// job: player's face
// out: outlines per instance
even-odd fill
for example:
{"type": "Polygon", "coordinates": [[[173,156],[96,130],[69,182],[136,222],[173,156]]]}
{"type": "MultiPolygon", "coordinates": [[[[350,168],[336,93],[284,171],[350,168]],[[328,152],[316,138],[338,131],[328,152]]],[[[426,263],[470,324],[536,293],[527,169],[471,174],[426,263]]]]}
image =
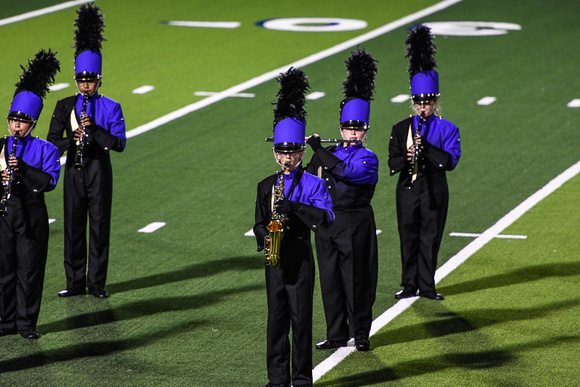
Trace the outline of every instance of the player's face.
{"type": "Polygon", "coordinates": [[[421,115],[426,118],[430,117],[433,114],[436,102],[436,99],[428,99],[430,100],[426,100],[416,101],[414,104],[416,110],[419,115],[421,115]]]}
{"type": "Polygon", "coordinates": [[[88,93],[89,93],[89,97],[90,96],[94,95],[97,91],[101,84],[101,80],[95,79],[86,79],[82,80],[78,80],[76,81],[78,90],[81,94],[88,93]]]}
{"type": "Polygon", "coordinates": [[[360,141],[364,140],[365,134],[366,136],[366,131],[364,128],[360,127],[346,127],[341,129],[341,134],[343,139],[345,140],[360,141]]]}
{"type": "Polygon", "coordinates": [[[32,122],[22,120],[15,118],[9,118],[8,120],[9,130],[12,135],[18,137],[22,137],[26,135],[30,130],[32,125],[32,122]]]}
{"type": "Polygon", "coordinates": [[[284,169],[286,174],[288,174],[296,170],[299,165],[305,151],[296,151],[298,152],[284,153],[276,152],[276,157],[281,165],[285,165],[285,163],[288,163],[289,167],[284,169]]]}

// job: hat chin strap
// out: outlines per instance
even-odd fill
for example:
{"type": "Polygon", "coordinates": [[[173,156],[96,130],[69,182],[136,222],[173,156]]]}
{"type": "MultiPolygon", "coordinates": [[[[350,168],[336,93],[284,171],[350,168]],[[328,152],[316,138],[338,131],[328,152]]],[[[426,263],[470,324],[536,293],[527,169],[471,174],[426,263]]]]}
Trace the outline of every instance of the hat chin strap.
{"type": "MultiPolygon", "coordinates": [[[[22,139],[27,137],[32,131],[35,127],[37,122],[36,120],[32,122],[30,127],[29,130],[23,135],[17,137],[21,139],[22,139]]],[[[13,136],[13,134],[10,130],[10,126],[8,125],[7,129],[10,135],[13,136]]]]}
{"type": "MultiPolygon", "coordinates": [[[[366,129],[364,135],[362,139],[362,144],[364,145],[366,141],[366,138],[368,134],[368,129],[366,129]]],[[[348,140],[343,137],[345,136],[342,136],[342,131],[343,129],[340,125],[338,128],[342,139],[344,140],[348,140]]],[[[350,143],[348,142],[344,142],[343,141],[342,146],[346,147],[349,146],[350,143]]]]}

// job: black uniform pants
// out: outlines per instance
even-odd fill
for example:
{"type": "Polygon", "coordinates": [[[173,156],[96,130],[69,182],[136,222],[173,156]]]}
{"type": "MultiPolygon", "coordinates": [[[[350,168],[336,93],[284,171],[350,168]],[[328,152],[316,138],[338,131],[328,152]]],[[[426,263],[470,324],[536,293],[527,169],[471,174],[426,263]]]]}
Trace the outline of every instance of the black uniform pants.
{"type": "Polygon", "coordinates": [[[414,183],[413,189],[405,189],[406,179],[399,179],[396,190],[397,214],[400,241],[402,265],[402,277],[401,286],[411,289],[418,289],[423,292],[435,291],[434,275],[437,265],[437,259],[447,215],[449,195],[445,172],[433,174],[420,175],[414,183]]]}
{"type": "Polygon", "coordinates": [[[30,194],[14,195],[8,202],[8,215],[0,218],[0,329],[11,331],[24,331],[28,329],[36,329],[40,309],[47,256],[47,250],[49,234],[48,217],[43,194],[30,194]]]}
{"type": "Polygon", "coordinates": [[[287,241],[282,246],[280,263],[275,267],[266,266],[266,279],[268,310],[267,337],[267,365],[268,377],[271,384],[281,384],[292,385],[312,384],[312,325],[314,274],[314,263],[310,241],[287,241]],[[292,380],[290,380],[290,357],[292,357],[292,380]],[[290,327],[292,328],[292,347],[289,339],[290,327]]]}
{"type": "Polygon", "coordinates": [[[330,228],[321,227],[315,235],[315,239],[322,296],[327,327],[327,340],[347,340],[351,337],[368,339],[372,321],[372,309],[376,296],[378,260],[376,229],[372,207],[367,207],[348,209],[334,208],[336,218],[330,228]]]}
{"type": "Polygon", "coordinates": [[[68,290],[84,290],[87,286],[90,291],[104,289],[106,281],[109,253],[112,195],[112,169],[108,157],[104,160],[90,159],[85,161],[83,169],[78,170],[67,165],[64,176],[64,264],[68,290]],[[87,271],[87,216],[89,224],[88,265],[87,271]]]}

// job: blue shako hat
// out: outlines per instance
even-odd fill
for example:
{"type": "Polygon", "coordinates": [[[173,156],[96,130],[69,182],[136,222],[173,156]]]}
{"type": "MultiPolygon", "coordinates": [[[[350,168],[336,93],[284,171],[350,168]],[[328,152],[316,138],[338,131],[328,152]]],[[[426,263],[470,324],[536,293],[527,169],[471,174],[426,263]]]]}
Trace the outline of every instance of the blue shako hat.
{"type": "Polygon", "coordinates": [[[92,4],[83,4],[77,12],[78,16],[74,24],[77,29],[75,32],[75,80],[99,79],[102,75],[102,56],[101,51],[102,47],[104,22],[100,7],[95,6],[92,4]]]}
{"type": "Polygon", "coordinates": [[[306,116],[306,112],[304,106],[306,102],[305,95],[310,87],[307,77],[301,69],[290,68],[287,72],[283,74],[277,79],[280,84],[280,88],[277,94],[278,99],[274,111],[274,121],[273,125],[274,139],[274,150],[277,152],[291,152],[300,151],[305,148],[306,116]]]}
{"type": "Polygon", "coordinates": [[[32,122],[37,122],[43,107],[43,99],[49,90],[49,85],[54,82],[54,78],[56,74],[60,69],[60,62],[56,59],[55,54],[49,49],[48,51],[40,50],[32,61],[29,60],[27,69],[20,65],[23,72],[18,83],[15,84],[16,89],[7,119],[17,119],[32,122]]]}
{"type": "Polygon", "coordinates": [[[370,105],[374,91],[374,82],[377,71],[377,60],[373,58],[372,54],[364,50],[356,49],[345,62],[347,69],[347,77],[343,84],[343,93],[345,97],[340,106],[340,124],[341,128],[355,126],[369,129],[370,105]]]}
{"type": "Polygon", "coordinates": [[[434,69],[437,65],[435,59],[436,47],[433,43],[433,38],[430,28],[424,25],[419,25],[410,31],[405,42],[407,49],[407,53],[405,57],[409,59],[409,64],[407,69],[410,75],[410,85],[412,97],[422,99],[433,99],[439,97],[439,78],[438,74],[434,69]]]}

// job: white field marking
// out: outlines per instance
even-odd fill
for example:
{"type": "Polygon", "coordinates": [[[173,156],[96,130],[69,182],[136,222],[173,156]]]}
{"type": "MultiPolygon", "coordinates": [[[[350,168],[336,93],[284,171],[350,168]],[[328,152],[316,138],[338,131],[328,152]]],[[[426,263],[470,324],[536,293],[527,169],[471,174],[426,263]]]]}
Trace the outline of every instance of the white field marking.
{"type": "Polygon", "coordinates": [[[487,96],[482,98],[478,101],[477,102],[478,105],[483,106],[491,105],[492,103],[496,102],[496,97],[487,96]]]}
{"type": "MultiPolygon", "coordinates": [[[[448,235],[455,237],[471,237],[476,238],[480,236],[481,236],[481,234],[473,233],[464,233],[452,232],[448,235]]],[[[527,235],[498,235],[494,237],[496,238],[511,239],[527,239],[527,235]]]]}
{"type": "Polygon", "coordinates": [[[139,230],[138,231],[138,232],[147,233],[151,233],[165,226],[167,224],[164,222],[153,222],[144,227],[139,230]]]}
{"type": "Polygon", "coordinates": [[[132,93],[135,94],[145,94],[154,90],[154,86],[149,85],[145,85],[143,86],[142,86],[133,90],[132,93]]]}
{"type": "MultiPolygon", "coordinates": [[[[559,188],[566,182],[580,173],[580,160],[551,181],[538,191],[526,199],[478,237],[470,243],[438,269],[435,274],[435,284],[439,283],[442,279],[463,263],[485,245],[517,220],[535,205],[559,188]]],[[[372,336],[414,303],[420,297],[414,297],[399,301],[376,319],[372,323],[370,334],[372,336]]],[[[348,348],[341,348],[313,369],[313,381],[317,380],[355,350],[348,348]]]]}
{"type": "Polygon", "coordinates": [[[68,83],[60,83],[56,84],[49,86],[49,90],[52,91],[57,91],[65,89],[69,87],[71,85],[68,83]]]}
{"type": "Polygon", "coordinates": [[[396,103],[402,103],[410,101],[410,95],[408,94],[400,94],[396,96],[392,98],[391,97],[391,102],[396,103]]]}
{"type": "Polygon", "coordinates": [[[305,97],[308,100],[317,100],[325,96],[325,93],[323,92],[317,91],[309,94],[305,97]]]}
{"type": "Polygon", "coordinates": [[[241,22],[226,22],[196,21],[168,21],[164,24],[175,26],[187,27],[208,28],[234,29],[241,26],[241,22]]]}
{"type": "Polygon", "coordinates": [[[580,107],[580,99],[574,99],[568,103],[567,106],[568,107],[572,108],[576,108],[580,107]]]}
{"type": "MultiPolygon", "coordinates": [[[[254,98],[256,94],[252,93],[238,93],[234,95],[229,96],[231,97],[250,98],[254,98]]],[[[194,95],[199,96],[211,96],[219,93],[215,92],[211,92],[201,91],[197,91],[199,92],[195,92],[194,95]]]]}
{"type": "Polygon", "coordinates": [[[51,224],[55,222],[56,220],[57,219],[49,218],[49,224],[51,224]]]}
{"type": "MultiPolygon", "coordinates": [[[[250,237],[254,237],[255,235],[253,231],[253,229],[251,229],[245,233],[244,232],[244,236],[250,237]]],[[[376,231],[376,235],[378,235],[382,233],[382,230],[377,229],[376,231]]]]}
{"type": "Polygon", "coordinates": [[[88,3],[95,0],[88,1],[86,0],[78,0],[74,1],[69,1],[64,3],[49,7],[15,16],[0,20],[0,26],[6,25],[22,21],[36,17],[41,16],[63,10],[68,8],[75,7],[79,5],[84,3],[88,3]]]}
{"type": "Polygon", "coordinates": [[[282,73],[286,71],[291,67],[300,68],[356,46],[362,43],[394,30],[398,28],[403,27],[419,19],[449,7],[462,1],[463,0],[444,0],[444,1],[393,22],[387,24],[379,28],[307,57],[279,68],[275,69],[218,93],[210,96],[202,100],[186,106],[127,132],[127,138],[131,138],[147,132],[174,120],[196,111],[270,80],[274,79],[282,73]]]}

